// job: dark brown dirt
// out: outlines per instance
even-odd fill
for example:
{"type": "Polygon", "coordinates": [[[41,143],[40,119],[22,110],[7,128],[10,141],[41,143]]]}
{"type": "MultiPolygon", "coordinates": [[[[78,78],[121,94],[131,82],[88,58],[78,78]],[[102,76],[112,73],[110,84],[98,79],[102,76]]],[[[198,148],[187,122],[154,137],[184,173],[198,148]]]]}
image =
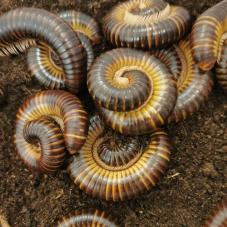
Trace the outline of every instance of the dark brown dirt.
{"type": "MultiPolygon", "coordinates": [[[[44,175],[39,177],[28,171],[16,155],[12,141],[16,111],[26,97],[43,88],[32,79],[27,70],[24,56],[19,57],[4,58],[0,59],[0,82],[7,86],[9,93],[6,106],[0,108],[0,213],[4,213],[12,226],[22,227],[27,226],[54,226],[60,217],[78,208],[96,207],[107,211],[117,218],[121,226],[137,226],[188,227],[196,227],[201,226],[211,209],[226,196],[227,182],[226,184],[227,170],[226,162],[227,142],[227,98],[217,84],[207,103],[194,115],[184,122],[167,127],[173,144],[172,159],[168,170],[157,187],[145,194],[133,200],[120,203],[107,203],[91,198],[74,186],[65,169],[58,172],[54,175],[48,176],[44,175]]],[[[11,8],[22,6],[33,6],[45,8],[54,12],[64,9],[69,9],[73,8],[88,13],[98,19],[99,21],[108,9],[118,1],[114,0],[77,0],[73,1],[67,0],[43,0],[39,1],[27,0],[14,1],[11,4],[11,8]]],[[[187,7],[194,16],[219,1],[209,0],[180,0],[176,1],[170,0],[174,4],[178,3],[187,7]]]]}

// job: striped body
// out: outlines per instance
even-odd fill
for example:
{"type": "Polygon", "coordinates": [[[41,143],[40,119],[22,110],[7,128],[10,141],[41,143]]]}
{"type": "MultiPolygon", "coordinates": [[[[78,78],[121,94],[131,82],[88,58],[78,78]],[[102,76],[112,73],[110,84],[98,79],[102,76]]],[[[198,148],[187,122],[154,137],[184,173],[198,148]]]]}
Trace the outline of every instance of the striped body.
{"type": "MultiPolygon", "coordinates": [[[[31,48],[28,52],[27,59],[28,67],[32,74],[45,86],[51,89],[64,89],[65,85],[64,80],[64,72],[61,65],[56,64],[56,63],[52,57],[53,50],[47,45],[45,43],[39,42],[37,47],[31,48]]],[[[86,62],[83,63],[87,66],[88,71],[94,60],[93,45],[91,44],[95,45],[100,42],[99,30],[97,22],[89,16],[83,13],[72,10],[68,10],[59,14],[60,17],[71,26],[73,30],[77,35],[82,45],[85,50],[87,58],[86,62]]]]}
{"type": "Polygon", "coordinates": [[[216,65],[215,70],[218,83],[222,86],[222,87],[227,93],[227,39],[223,41],[223,47],[222,47],[219,60],[216,65]]]}
{"type": "Polygon", "coordinates": [[[219,56],[222,51],[221,44],[226,37],[227,27],[227,14],[226,16],[227,8],[227,0],[223,0],[203,13],[196,21],[193,27],[191,36],[192,48],[194,58],[197,63],[202,70],[207,71],[211,70],[215,65],[218,60],[219,56]]]}
{"type": "Polygon", "coordinates": [[[65,147],[72,155],[78,151],[85,141],[87,133],[87,114],[85,111],[78,98],[68,92],[62,91],[44,91],[36,94],[27,99],[17,113],[16,128],[14,139],[15,146],[18,153],[21,158],[30,169],[45,172],[52,172],[58,168],[64,160],[65,152],[65,147]]]}
{"type": "Polygon", "coordinates": [[[162,0],[130,0],[119,4],[112,9],[104,18],[103,23],[103,29],[107,39],[114,45],[118,47],[148,48],[150,49],[155,48],[160,48],[171,44],[177,41],[185,35],[189,31],[191,23],[191,18],[188,12],[184,7],[172,6],[162,0]]]}
{"type": "Polygon", "coordinates": [[[69,90],[75,93],[79,91],[84,83],[85,79],[84,74],[85,70],[84,63],[83,64],[85,55],[84,50],[79,40],[75,34],[71,29],[69,25],[57,16],[42,9],[30,8],[18,8],[2,15],[0,18],[0,53],[2,48],[11,44],[22,40],[33,39],[45,42],[48,45],[55,51],[59,58],[62,65],[65,77],[65,87],[69,90]]]}
{"type": "Polygon", "coordinates": [[[99,118],[96,117],[92,119],[87,139],[78,156],[74,158],[73,162],[69,165],[68,170],[74,183],[87,193],[102,200],[113,201],[125,200],[133,197],[155,186],[160,177],[164,172],[169,161],[170,155],[170,146],[168,137],[164,130],[160,129],[155,130],[147,139],[145,143],[142,137],[128,137],[116,134],[115,132],[107,130],[99,118]]]}
{"type": "Polygon", "coordinates": [[[159,127],[165,123],[175,105],[177,97],[176,84],[165,65],[156,58],[144,52],[127,48],[120,48],[104,53],[98,58],[97,58],[88,75],[88,79],[87,83],[89,92],[95,101],[107,125],[111,127],[115,130],[123,134],[134,135],[150,133],[154,129],[159,127]]]}
{"type": "Polygon", "coordinates": [[[223,202],[212,212],[212,213],[206,222],[204,226],[205,227],[226,227],[227,225],[227,201],[223,202]]]}
{"type": "Polygon", "coordinates": [[[114,222],[111,216],[102,211],[89,209],[90,210],[86,210],[76,211],[73,213],[69,215],[62,218],[63,219],[59,221],[57,226],[60,227],[117,227],[117,226],[114,222]]]}
{"type": "Polygon", "coordinates": [[[212,89],[213,81],[211,77],[210,73],[200,71],[193,58],[190,43],[187,39],[174,46],[168,49],[165,49],[158,51],[152,53],[158,58],[168,67],[170,71],[177,81],[178,96],[176,104],[172,114],[171,115],[168,120],[170,122],[177,122],[181,121],[185,119],[199,109],[200,105],[204,103],[212,89]]]}

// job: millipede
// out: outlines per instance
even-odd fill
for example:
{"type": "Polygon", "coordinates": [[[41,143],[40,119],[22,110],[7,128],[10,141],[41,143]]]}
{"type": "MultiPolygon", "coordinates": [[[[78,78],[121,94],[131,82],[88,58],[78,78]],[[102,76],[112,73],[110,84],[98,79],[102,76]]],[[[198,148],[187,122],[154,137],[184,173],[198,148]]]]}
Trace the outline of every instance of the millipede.
{"type": "Polygon", "coordinates": [[[170,143],[167,135],[163,129],[157,129],[148,136],[146,144],[141,137],[133,137],[122,135],[110,130],[106,129],[99,117],[95,116],[91,120],[87,139],[85,143],[78,154],[69,165],[68,171],[72,179],[77,186],[84,191],[89,194],[100,199],[110,201],[122,201],[133,197],[147,190],[150,190],[157,182],[166,169],[170,158],[170,143]]]}
{"type": "MultiPolygon", "coordinates": [[[[56,55],[52,49],[47,45],[45,43],[39,42],[37,47],[30,48],[28,52],[27,59],[28,67],[32,74],[43,84],[47,87],[53,89],[60,89],[64,87],[64,73],[61,65],[56,55]]],[[[73,31],[76,32],[79,39],[86,52],[87,60],[84,64],[87,64],[87,70],[89,70],[94,60],[94,54],[92,45],[96,45],[100,43],[99,27],[96,21],[91,17],[83,13],[72,10],[68,10],[60,13],[59,16],[72,27],[73,31]]]]}
{"type": "Polygon", "coordinates": [[[48,90],[46,91],[39,92],[27,99],[18,111],[16,118],[16,123],[14,141],[17,152],[23,161],[29,169],[36,171],[48,173],[53,172],[60,167],[64,160],[66,149],[71,154],[75,154],[81,147],[85,141],[87,135],[88,125],[88,116],[79,99],[75,96],[68,92],[59,90],[48,90]]]}
{"type": "MultiPolygon", "coordinates": [[[[222,61],[219,56],[227,57],[221,53],[222,51],[222,47],[226,45],[224,40],[226,40],[227,22],[227,18],[226,14],[227,8],[227,1],[225,0],[210,8],[206,11],[200,16],[198,18],[195,23],[193,27],[191,36],[192,48],[195,61],[196,61],[201,69],[205,71],[209,71],[215,66],[216,62],[222,61]]],[[[225,59],[226,62],[226,57],[225,59]]]]}
{"type": "Polygon", "coordinates": [[[193,58],[190,43],[188,39],[180,41],[180,43],[168,49],[164,49],[159,51],[150,52],[155,56],[161,60],[168,68],[177,81],[177,85],[178,93],[177,101],[174,109],[172,113],[168,119],[169,122],[177,122],[181,121],[185,119],[194,112],[199,109],[200,105],[204,103],[212,89],[213,81],[209,72],[204,72],[200,71],[198,67],[193,58]]]}
{"type": "Polygon", "coordinates": [[[87,209],[89,210],[84,210],[76,211],[62,218],[58,223],[57,227],[71,227],[75,226],[80,227],[78,226],[95,227],[100,227],[98,226],[107,227],[115,227],[119,226],[115,223],[115,221],[110,215],[103,211],[91,209],[87,209]]]}
{"type": "Polygon", "coordinates": [[[74,93],[79,92],[84,84],[86,79],[84,75],[86,68],[84,65],[84,61],[85,55],[84,49],[79,39],[76,34],[65,21],[58,16],[47,11],[42,9],[32,8],[27,8],[25,7],[12,10],[0,16],[0,22],[0,51],[2,55],[5,51],[1,51],[2,47],[8,46],[13,43],[18,42],[29,39],[32,39],[45,42],[49,46],[53,49],[59,58],[64,72],[64,87],[70,91],[74,93]]]}
{"type": "Polygon", "coordinates": [[[227,201],[224,201],[220,204],[219,204],[211,214],[205,223],[204,227],[226,227],[227,225],[227,201]]]}
{"type": "Polygon", "coordinates": [[[164,124],[169,116],[175,105],[177,96],[176,83],[166,66],[159,60],[155,57],[141,51],[128,48],[119,48],[107,52],[98,57],[89,71],[87,83],[89,92],[93,98],[106,124],[122,134],[135,135],[144,134],[148,133],[164,124]]]}
{"type": "Polygon", "coordinates": [[[171,44],[177,41],[189,32],[191,24],[191,17],[189,13],[185,8],[178,6],[174,6],[162,0],[130,0],[119,4],[112,9],[103,19],[103,30],[106,37],[112,44],[118,47],[148,48],[160,48],[171,44]]]}

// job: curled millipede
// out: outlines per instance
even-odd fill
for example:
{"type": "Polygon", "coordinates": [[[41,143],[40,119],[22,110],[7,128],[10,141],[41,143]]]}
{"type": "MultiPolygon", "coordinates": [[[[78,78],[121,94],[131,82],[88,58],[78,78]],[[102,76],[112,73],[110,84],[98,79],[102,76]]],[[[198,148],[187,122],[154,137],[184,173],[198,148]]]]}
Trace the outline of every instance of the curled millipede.
{"type": "MultiPolygon", "coordinates": [[[[28,67],[33,75],[43,84],[47,87],[53,89],[59,89],[64,87],[64,73],[62,68],[55,56],[54,51],[46,44],[41,42],[38,46],[30,49],[27,56],[28,67]]],[[[95,45],[100,42],[99,30],[97,22],[89,16],[83,13],[72,10],[68,10],[63,12],[58,15],[71,26],[74,32],[76,32],[78,37],[86,52],[87,58],[87,69],[88,71],[94,59],[94,56],[92,44],[95,45]]]]}
{"type": "Polygon", "coordinates": [[[117,201],[131,198],[146,190],[150,190],[157,182],[166,169],[170,156],[170,146],[167,134],[161,129],[156,130],[149,135],[145,144],[142,137],[128,137],[106,129],[98,117],[94,117],[91,121],[87,139],[84,145],[81,149],[78,155],[74,158],[73,162],[69,165],[68,170],[73,181],[77,185],[83,190],[94,197],[109,201],[117,201]]]}
{"type": "Polygon", "coordinates": [[[63,219],[59,221],[57,226],[60,227],[70,227],[77,226],[96,227],[100,227],[98,226],[107,227],[116,227],[119,225],[115,224],[115,223],[112,217],[104,212],[99,210],[95,210],[89,209],[90,210],[86,210],[76,211],[73,213],[69,215],[62,218],[63,219]]]}
{"type": "Polygon", "coordinates": [[[131,135],[136,135],[148,133],[164,124],[173,109],[176,102],[177,91],[176,90],[176,84],[172,76],[166,66],[158,59],[144,52],[127,48],[119,48],[102,54],[94,63],[88,75],[87,83],[89,92],[95,101],[106,123],[115,130],[121,133],[131,135]]]}
{"type": "Polygon", "coordinates": [[[215,69],[217,79],[219,83],[226,92],[227,92],[227,38],[223,43],[223,49],[222,47],[220,55],[220,59],[217,63],[215,69]]]}
{"type": "Polygon", "coordinates": [[[186,41],[182,41],[177,45],[175,45],[171,48],[153,52],[153,54],[163,62],[170,70],[170,71],[174,76],[177,81],[178,96],[176,104],[172,114],[169,118],[169,122],[173,121],[176,122],[182,121],[197,110],[198,110],[200,106],[207,98],[212,89],[213,81],[211,77],[210,73],[205,73],[200,71],[193,58],[190,43],[187,39],[186,41]]]}
{"type": "Polygon", "coordinates": [[[192,31],[191,37],[192,47],[194,58],[197,63],[202,70],[207,71],[211,70],[219,59],[220,54],[222,51],[222,44],[225,39],[226,41],[227,23],[227,18],[226,14],[227,8],[227,1],[225,0],[210,8],[206,11],[200,16],[199,16],[194,25],[192,31]]]}
{"type": "Polygon", "coordinates": [[[191,23],[191,18],[188,11],[182,7],[169,5],[169,4],[162,0],[130,0],[119,4],[112,9],[104,18],[103,23],[103,27],[104,33],[109,41],[114,45],[120,47],[149,48],[159,48],[173,43],[177,41],[185,35],[189,31],[191,23]]]}
{"type": "Polygon", "coordinates": [[[47,11],[42,9],[32,8],[19,8],[3,14],[0,18],[0,52],[2,52],[1,49],[2,46],[7,46],[13,43],[20,41],[29,39],[33,39],[45,42],[48,45],[53,49],[59,58],[64,72],[64,86],[70,91],[75,93],[80,90],[85,81],[84,73],[85,71],[84,63],[83,63],[85,54],[84,49],[76,34],[72,30],[68,24],[61,18],[47,11]]]}
{"type": "Polygon", "coordinates": [[[16,129],[14,137],[14,141],[18,154],[27,166],[32,170],[49,173],[58,169],[64,160],[66,149],[72,154],[78,151],[85,141],[87,133],[87,114],[78,98],[66,91],[53,91],[44,91],[36,94],[27,99],[17,113],[16,125],[16,129]]]}
{"type": "Polygon", "coordinates": [[[226,227],[227,225],[227,201],[224,201],[215,209],[209,217],[204,226],[205,227],[226,227]]]}

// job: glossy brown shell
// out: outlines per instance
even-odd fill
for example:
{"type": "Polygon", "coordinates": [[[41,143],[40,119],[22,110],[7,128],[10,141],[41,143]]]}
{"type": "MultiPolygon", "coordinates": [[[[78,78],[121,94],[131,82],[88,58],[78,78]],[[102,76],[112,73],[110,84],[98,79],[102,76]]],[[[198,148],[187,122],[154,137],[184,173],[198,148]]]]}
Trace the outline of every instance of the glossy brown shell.
{"type": "Polygon", "coordinates": [[[110,201],[116,201],[128,199],[152,188],[159,181],[160,177],[165,171],[169,161],[170,155],[170,145],[168,137],[164,130],[160,129],[155,130],[147,139],[146,141],[141,137],[127,137],[116,133],[105,128],[103,123],[96,117],[92,119],[87,139],[80,151],[68,168],[71,178],[78,187],[89,194],[100,199],[110,201]]]}
{"type": "MultiPolygon", "coordinates": [[[[56,64],[56,58],[53,50],[48,46],[44,43],[41,42],[37,47],[31,48],[28,52],[27,59],[28,67],[32,74],[43,84],[47,87],[53,89],[64,89],[64,72],[61,65],[57,64],[60,60],[58,58],[56,64]]],[[[87,70],[89,70],[92,63],[93,63],[94,59],[93,47],[92,44],[95,45],[100,42],[99,29],[97,22],[89,16],[83,13],[72,10],[66,10],[58,15],[71,26],[74,32],[76,32],[79,39],[86,52],[87,60],[83,62],[87,66],[87,70]]]]}
{"type": "Polygon", "coordinates": [[[125,48],[121,48],[109,51],[97,58],[88,75],[87,83],[89,92],[95,101],[107,125],[119,132],[124,134],[135,135],[149,133],[154,129],[159,127],[165,123],[175,105],[177,97],[176,84],[172,76],[166,66],[159,60],[155,57],[141,51],[125,48]]]}
{"type": "Polygon", "coordinates": [[[182,7],[169,5],[169,4],[162,0],[130,0],[119,4],[112,9],[104,18],[103,25],[104,34],[109,41],[114,45],[118,47],[148,48],[158,48],[166,46],[177,41],[185,35],[189,31],[191,23],[191,18],[188,11],[182,7]]]}
{"type": "Polygon", "coordinates": [[[85,55],[84,50],[78,38],[67,23],[63,21],[60,17],[42,9],[32,8],[17,8],[19,9],[12,10],[4,14],[0,18],[0,48],[22,40],[33,39],[45,42],[48,45],[56,52],[59,58],[63,68],[65,77],[65,87],[72,92],[78,92],[81,88],[85,80],[84,71],[85,73],[84,60],[85,55]]]}
{"type": "Polygon", "coordinates": [[[68,92],[62,91],[44,91],[36,94],[27,99],[18,111],[16,122],[16,128],[14,138],[15,147],[20,157],[29,168],[36,171],[47,172],[53,172],[64,162],[65,150],[66,149],[72,154],[76,153],[81,147],[85,141],[87,133],[87,114],[78,98],[68,92]]]}
{"type": "Polygon", "coordinates": [[[76,211],[67,216],[63,217],[58,223],[57,227],[74,227],[72,226],[81,227],[117,227],[118,225],[116,224],[111,216],[104,212],[99,210],[95,210],[89,209],[90,210],[86,210],[76,211]]]}
{"type": "Polygon", "coordinates": [[[222,47],[221,43],[226,39],[227,25],[227,14],[226,16],[227,8],[227,0],[224,0],[214,6],[210,8],[206,11],[200,16],[199,16],[194,25],[192,31],[191,37],[192,47],[194,58],[197,63],[202,70],[207,71],[211,70],[215,65],[218,59],[221,52],[222,52],[221,47],[222,47]]]}
{"type": "Polygon", "coordinates": [[[191,46],[189,40],[185,40],[176,45],[171,48],[153,52],[153,54],[158,58],[168,67],[170,71],[177,81],[177,85],[178,95],[176,104],[172,114],[171,115],[168,120],[170,122],[177,122],[181,121],[185,119],[199,109],[199,108],[205,101],[210,93],[212,89],[213,83],[210,73],[200,71],[192,56],[191,46]]]}
{"type": "Polygon", "coordinates": [[[207,220],[204,226],[205,227],[226,227],[227,225],[227,201],[225,201],[223,202],[215,208],[215,209],[211,214],[207,220]]]}
{"type": "Polygon", "coordinates": [[[223,40],[223,47],[221,49],[220,56],[215,68],[216,75],[218,82],[227,93],[227,39],[225,40],[223,40]]]}

